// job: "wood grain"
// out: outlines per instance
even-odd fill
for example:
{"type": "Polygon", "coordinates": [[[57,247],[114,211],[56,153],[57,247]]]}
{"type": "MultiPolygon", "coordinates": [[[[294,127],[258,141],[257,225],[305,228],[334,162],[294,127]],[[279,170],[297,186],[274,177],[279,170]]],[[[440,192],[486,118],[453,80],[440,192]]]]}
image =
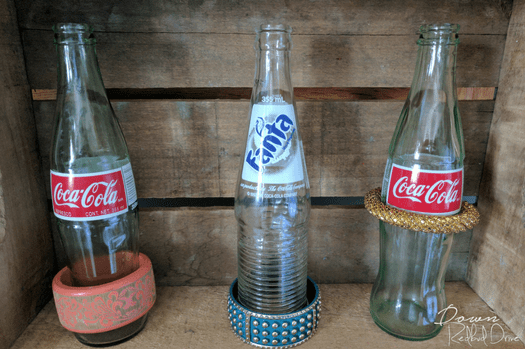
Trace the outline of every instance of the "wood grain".
{"type": "MultiPolygon", "coordinates": [[[[244,150],[249,108],[249,101],[172,101],[156,100],[142,101],[133,100],[112,103],[126,138],[140,198],[201,197],[233,197],[240,164],[240,153],[244,150]]],[[[311,187],[311,196],[363,196],[369,190],[381,185],[390,140],[404,102],[328,102],[298,101],[297,107],[311,187]]],[[[464,195],[477,196],[494,102],[490,101],[459,102],[463,125],[466,151],[464,195]]],[[[49,154],[55,108],[55,102],[34,102],[39,142],[44,169],[49,169],[49,154]]],[[[45,182],[49,186],[47,170],[45,182]]]]}
{"type": "MultiPolygon", "coordinates": [[[[233,100],[244,99],[250,100],[252,91],[252,88],[173,88],[169,89],[107,89],[108,98],[113,101],[118,101],[134,99],[187,99],[194,100],[227,99],[233,100]]],[[[409,92],[410,88],[340,88],[328,87],[326,88],[294,88],[294,94],[295,100],[317,100],[321,101],[362,100],[405,100],[409,92]]],[[[457,89],[458,100],[494,100],[496,96],[496,87],[468,87],[457,89]]],[[[32,98],[36,101],[51,101],[56,100],[57,91],[53,89],[32,89],[32,98]]]]}
{"type": "MultiPolygon", "coordinates": [[[[253,49],[254,35],[210,33],[97,33],[97,51],[101,71],[106,88],[143,88],[252,87],[255,53],[253,49]]],[[[328,35],[296,35],[292,37],[294,45],[291,60],[292,78],[294,87],[409,87],[412,79],[417,50],[417,35],[392,36],[388,34],[367,36],[352,36],[335,34],[328,35]]],[[[504,45],[504,35],[468,35],[462,35],[457,57],[457,84],[462,87],[474,87],[497,86],[501,59],[504,45]]],[[[52,31],[26,30],[22,35],[30,85],[32,89],[56,89],[56,57],[52,31]]]]}
{"type": "MultiPolygon", "coordinates": [[[[415,349],[420,348],[438,349],[449,348],[456,349],[463,348],[524,349],[523,343],[507,340],[492,344],[489,336],[483,343],[479,332],[471,337],[470,343],[465,340],[467,335],[460,325],[447,323],[435,338],[423,342],[414,342],[398,339],[387,334],[376,326],[369,313],[369,296],[372,284],[320,285],[322,309],[317,333],[308,341],[301,345],[301,348],[309,349],[328,348],[332,349],[367,348],[415,349]],[[459,338],[465,338],[460,343],[459,338]]],[[[200,349],[204,348],[231,349],[245,349],[248,345],[240,341],[231,331],[226,314],[228,286],[204,287],[186,287],[158,287],[157,303],[152,309],[145,329],[138,335],[125,343],[114,348],[140,349],[147,348],[200,349]]],[[[50,302],[11,349],[81,349],[86,348],[76,340],[74,336],[60,325],[53,302],[50,302]]],[[[464,282],[454,282],[445,284],[448,303],[456,306],[458,310],[457,316],[486,318],[495,316],[490,309],[464,282]]],[[[500,318],[497,323],[509,338],[516,338],[500,318]]],[[[493,323],[482,321],[477,324],[480,332],[482,326],[489,331],[493,323]]],[[[493,343],[500,339],[499,333],[493,337],[493,343]]],[[[450,310],[448,316],[452,316],[454,311],[450,310]]],[[[468,323],[470,330],[473,324],[468,323]]]]}
{"type": "Polygon", "coordinates": [[[17,0],[20,26],[24,29],[49,29],[57,22],[90,22],[97,31],[110,32],[223,33],[240,33],[252,35],[255,28],[269,21],[284,22],[290,25],[296,34],[331,35],[335,33],[342,35],[376,35],[380,34],[401,35],[413,35],[421,25],[427,23],[459,23],[465,33],[505,35],[512,5],[511,1],[493,1],[487,0],[467,1],[413,1],[360,0],[351,2],[334,0],[318,1],[299,0],[291,2],[279,0],[261,1],[251,0],[239,2],[203,0],[199,1],[139,0],[129,0],[124,3],[113,0],[96,0],[81,4],[62,0],[37,0],[33,1],[17,0]]]}
{"type": "Polygon", "coordinates": [[[514,9],[509,28],[501,74],[499,89],[489,138],[487,154],[480,190],[479,207],[482,223],[476,228],[469,268],[469,283],[522,340],[525,341],[525,223],[525,163],[522,158],[525,151],[525,120],[523,116],[525,83],[525,0],[514,1],[514,9]]]}
{"type": "Polygon", "coordinates": [[[16,19],[16,12],[13,0],[0,2],[0,24],[2,35],[0,35],[0,155],[0,349],[7,349],[23,331],[40,309],[50,298],[50,286],[53,273],[53,252],[41,163],[38,157],[38,145],[36,141],[36,129],[31,107],[31,99],[25,71],[22,49],[16,19]]]}
{"type": "MultiPolygon", "coordinates": [[[[56,87],[56,61],[51,24],[69,21],[90,22],[95,25],[101,71],[109,91],[184,92],[171,100],[136,100],[132,95],[113,102],[129,146],[140,198],[204,198],[233,196],[245,134],[254,66],[254,28],[269,19],[288,22],[293,28],[292,74],[313,196],[360,196],[381,183],[388,145],[414,72],[418,26],[430,22],[456,22],[462,26],[458,51],[457,76],[459,98],[471,102],[460,102],[466,146],[465,195],[477,195],[481,176],[480,207],[483,221],[474,234],[473,253],[470,258],[469,282],[524,341],[525,259],[523,196],[525,164],[520,159],[525,150],[521,101],[525,82],[524,40],[525,4],[517,0],[508,34],[511,1],[400,0],[314,1],[167,1],[130,1],[10,0],[0,5],[0,99],[4,107],[0,127],[0,294],[0,349],[8,347],[35,313],[50,281],[53,255],[43,188],[49,185],[49,150],[55,104],[52,90],[56,87]],[[497,108],[489,141],[495,87],[505,90],[497,99],[497,108]],[[36,134],[28,91],[39,90],[35,103],[36,134]],[[501,78],[499,73],[508,37],[501,78]],[[488,141],[488,159],[483,168],[488,141]]],[[[141,210],[141,250],[152,257],[159,285],[228,285],[236,275],[236,224],[231,207],[141,210]]],[[[362,209],[342,207],[316,207],[311,212],[309,274],[322,283],[371,282],[378,270],[378,223],[362,209]]],[[[246,346],[232,337],[222,312],[226,299],[224,287],[162,288],[147,329],[124,347],[182,347],[189,348],[246,346]]],[[[369,285],[323,285],[325,313],[322,331],[304,347],[347,348],[351,339],[359,347],[416,348],[422,344],[396,340],[377,329],[367,313],[369,285]]],[[[82,346],[58,324],[52,303],[16,344],[15,348],[73,348],[82,346]]],[[[462,283],[447,289],[450,303],[456,304],[464,316],[493,316],[489,308],[462,283]]],[[[466,233],[456,242],[447,273],[448,281],[465,278],[471,233],[466,233]]],[[[424,345],[439,348],[450,345],[450,336],[445,332],[424,345]]],[[[523,344],[503,342],[490,347],[523,348],[523,344]]],[[[459,348],[469,344],[451,344],[459,348]]]]}
{"type": "MultiPolygon", "coordinates": [[[[153,262],[157,284],[167,286],[213,286],[230,284],[237,277],[237,224],[232,207],[187,208],[152,208],[140,210],[140,251],[148,255],[153,262]]],[[[314,206],[311,212],[309,227],[309,247],[308,274],[317,281],[323,283],[339,283],[373,282],[377,274],[379,262],[379,222],[364,209],[347,206],[314,206]]],[[[472,230],[455,235],[452,251],[445,277],[447,281],[465,280],[472,230]]],[[[56,254],[59,268],[65,266],[67,262],[58,232],[54,231],[56,254]]]]}

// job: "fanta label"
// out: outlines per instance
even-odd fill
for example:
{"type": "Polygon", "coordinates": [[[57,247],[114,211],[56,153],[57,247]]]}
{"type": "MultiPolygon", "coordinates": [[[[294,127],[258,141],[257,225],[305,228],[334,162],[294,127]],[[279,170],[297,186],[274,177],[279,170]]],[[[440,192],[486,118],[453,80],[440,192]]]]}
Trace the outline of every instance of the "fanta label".
{"type": "Polygon", "coordinates": [[[252,112],[246,149],[244,157],[242,179],[249,182],[259,183],[260,176],[263,176],[263,182],[278,184],[293,183],[304,180],[305,176],[302,160],[302,146],[297,135],[297,125],[293,105],[274,105],[254,104],[252,112]]]}

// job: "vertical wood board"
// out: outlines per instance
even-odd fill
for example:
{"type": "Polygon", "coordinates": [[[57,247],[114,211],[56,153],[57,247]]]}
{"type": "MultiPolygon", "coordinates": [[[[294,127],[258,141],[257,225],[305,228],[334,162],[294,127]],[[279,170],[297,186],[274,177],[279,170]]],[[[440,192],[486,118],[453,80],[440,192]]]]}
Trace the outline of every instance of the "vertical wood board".
{"type": "Polygon", "coordinates": [[[17,23],[14,2],[9,0],[0,2],[0,168],[0,349],[7,349],[23,331],[40,309],[50,299],[50,287],[53,274],[53,252],[41,166],[36,138],[36,129],[31,107],[30,91],[25,72],[24,61],[17,23]]]}
{"type": "Polygon", "coordinates": [[[488,143],[487,154],[481,183],[478,208],[481,214],[481,223],[474,231],[468,274],[468,281],[473,288],[511,329],[525,342],[525,157],[525,1],[518,0],[514,2],[513,14],[510,22],[500,78],[498,94],[488,143]]]}

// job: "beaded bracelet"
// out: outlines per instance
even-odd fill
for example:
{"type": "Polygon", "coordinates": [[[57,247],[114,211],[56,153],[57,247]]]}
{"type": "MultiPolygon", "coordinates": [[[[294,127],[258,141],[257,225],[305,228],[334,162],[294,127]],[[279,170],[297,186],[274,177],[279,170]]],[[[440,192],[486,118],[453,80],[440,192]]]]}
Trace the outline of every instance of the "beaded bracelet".
{"type": "Polygon", "coordinates": [[[463,201],[459,214],[448,216],[425,215],[401,210],[387,205],[381,201],[381,188],[376,188],[367,193],[365,197],[365,207],[373,216],[388,224],[411,230],[437,234],[444,233],[448,234],[457,233],[471,229],[478,224],[480,217],[478,210],[472,205],[463,201]]]}

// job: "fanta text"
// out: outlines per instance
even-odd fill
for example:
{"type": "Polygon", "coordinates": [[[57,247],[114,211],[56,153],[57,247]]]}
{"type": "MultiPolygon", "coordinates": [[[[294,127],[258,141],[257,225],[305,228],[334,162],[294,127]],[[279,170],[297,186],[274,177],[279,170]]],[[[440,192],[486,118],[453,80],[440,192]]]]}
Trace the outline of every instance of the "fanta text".
{"type": "Polygon", "coordinates": [[[260,169],[257,160],[260,156],[262,151],[262,164],[265,165],[269,163],[274,157],[276,152],[280,149],[284,150],[288,145],[290,140],[293,135],[293,131],[288,140],[285,133],[293,126],[293,122],[289,117],[284,114],[280,114],[276,119],[274,123],[265,125],[266,133],[263,132],[264,136],[261,147],[254,151],[250,149],[245,160],[254,170],[259,171],[260,169]]]}

